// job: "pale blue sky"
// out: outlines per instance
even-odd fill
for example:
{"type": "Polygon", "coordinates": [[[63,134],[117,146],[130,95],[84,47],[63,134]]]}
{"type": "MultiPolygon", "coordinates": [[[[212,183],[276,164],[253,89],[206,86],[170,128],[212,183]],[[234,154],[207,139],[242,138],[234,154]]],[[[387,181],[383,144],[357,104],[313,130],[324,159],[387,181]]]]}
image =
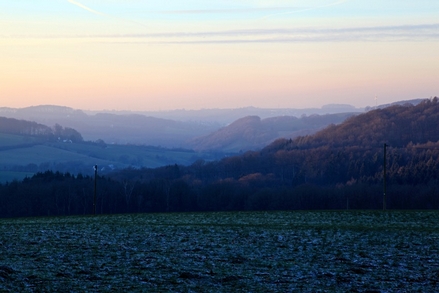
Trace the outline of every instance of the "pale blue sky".
{"type": "Polygon", "coordinates": [[[39,104],[59,104],[78,108],[151,109],[185,108],[189,109],[219,107],[224,108],[248,106],[265,107],[303,107],[318,106],[329,103],[349,103],[358,106],[372,105],[376,94],[383,103],[404,99],[438,95],[439,1],[423,0],[414,1],[304,0],[297,1],[279,0],[168,1],[112,0],[0,0],[0,86],[1,106],[25,106],[39,104]]]}

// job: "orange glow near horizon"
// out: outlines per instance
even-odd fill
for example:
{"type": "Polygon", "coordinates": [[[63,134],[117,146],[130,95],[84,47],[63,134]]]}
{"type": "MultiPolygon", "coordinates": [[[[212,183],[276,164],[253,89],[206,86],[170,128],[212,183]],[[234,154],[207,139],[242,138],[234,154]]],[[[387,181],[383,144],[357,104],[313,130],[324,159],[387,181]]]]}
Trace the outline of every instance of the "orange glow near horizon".
{"type": "Polygon", "coordinates": [[[436,57],[439,50],[438,42],[400,42],[326,42],[238,44],[233,43],[217,44],[190,43],[184,44],[143,43],[136,40],[122,43],[117,39],[96,40],[92,38],[12,38],[0,39],[1,49],[0,87],[1,107],[23,107],[42,104],[63,105],[79,109],[156,110],[214,108],[230,108],[251,106],[272,108],[283,107],[295,108],[316,107],[331,103],[344,103],[359,106],[373,105],[375,95],[379,96],[382,103],[421,97],[429,97],[436,94],[439,62],[436,57]]]}

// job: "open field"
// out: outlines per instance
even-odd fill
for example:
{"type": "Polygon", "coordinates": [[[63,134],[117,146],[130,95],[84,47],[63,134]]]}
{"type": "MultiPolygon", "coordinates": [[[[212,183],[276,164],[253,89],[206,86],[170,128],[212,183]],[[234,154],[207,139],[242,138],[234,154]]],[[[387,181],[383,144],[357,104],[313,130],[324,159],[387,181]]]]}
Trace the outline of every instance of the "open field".
{"type": "Polygon", "coordinates": [[[38,139],[34,137],[28,136],[16,135],[10,134],[0,133],[0,149],[2,148],[14,146],[18,146],[26,144],[30,144],[38,142],[38,139]]]}
{"type": "Polygon", "coordinates": [[[154,168],[173,164],[189,165],[200,159],[208,161],[222,158],[224,154],[208,152],[198,152],[180,149],[169,149],[151,146],[123,145],[115,145],[111,144],[103,146],[95,143],[75,143],[49,142],[31,136],[21,135],[15,135],[0,133],[0,170],[4,172],[0,174],[0,183],[10,182],[15,179],[20,180],[39,171],[54,170],[52,171],[69,172],[74,174],[93,175],[92,166],[98,164],[101,172],[132,167],[141,168],[139,167],[154,168]]]}
{"type": "Polygon", "coordinates": [[[14,149],[12,142],[8,150],[0,150],[0,165],[16,165],[39,164],[47,162],[63,162],[80,161],[89,164],[97,163],[104,166],[112,164],[121,168],[127,167],[131,165],[148,167],[152,168],[175,163],[186,165],[193,163],[198,158],[215,159],[214,155],[207,153],[196,153],[192,151],[176,150],[165,149],[154,147],[126,145],[110,145],[104,148],[97,145],[82,143],[42,143],[34,145],[21,145],[14,149]]]}
{"type": "Polygon", "coordinates": [[[11,182],[15,180],[22,180],[27,177],[31,177],[35,174],[34,173],[28,172],[23,172],[5,171],[0,171],[0,183],[11,182]]]}
{"type": "Polygon", "coordinates": [[[270,212],[151,214],[47,218],[0,219],[0,292],[187,292],[426,292],[439,292],[439,211],[394,211],[390,212],[370,211],[337,211],[307,212],[270,212]]]}

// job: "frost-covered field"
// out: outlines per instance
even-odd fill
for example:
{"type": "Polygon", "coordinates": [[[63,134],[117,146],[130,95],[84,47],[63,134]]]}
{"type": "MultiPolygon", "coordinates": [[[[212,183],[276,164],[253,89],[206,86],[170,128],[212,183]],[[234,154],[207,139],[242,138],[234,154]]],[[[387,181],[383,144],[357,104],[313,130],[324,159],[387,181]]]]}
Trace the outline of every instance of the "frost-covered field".
{"type": "Polygon", "coordinates": [[[52,218],[14,219],[0,220],[0,292],[226,292],[430,292],[439,291],[439,212],[289,212],[149,214],[52,218]]]}

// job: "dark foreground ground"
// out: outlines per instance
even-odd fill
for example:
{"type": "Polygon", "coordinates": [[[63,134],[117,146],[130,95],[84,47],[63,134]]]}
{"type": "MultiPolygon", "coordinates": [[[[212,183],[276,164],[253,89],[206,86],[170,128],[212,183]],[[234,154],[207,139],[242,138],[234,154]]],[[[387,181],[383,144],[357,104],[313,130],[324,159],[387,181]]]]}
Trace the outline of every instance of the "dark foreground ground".
{"type": "Polygon", "coordinates": [[[0,292],[286,292],[439,292],[439,212],[396,212],[356,211],[348,212],[325,212],[202,213],[117,215],[109,216],[17,219],[0,220],[0,292]]]}

